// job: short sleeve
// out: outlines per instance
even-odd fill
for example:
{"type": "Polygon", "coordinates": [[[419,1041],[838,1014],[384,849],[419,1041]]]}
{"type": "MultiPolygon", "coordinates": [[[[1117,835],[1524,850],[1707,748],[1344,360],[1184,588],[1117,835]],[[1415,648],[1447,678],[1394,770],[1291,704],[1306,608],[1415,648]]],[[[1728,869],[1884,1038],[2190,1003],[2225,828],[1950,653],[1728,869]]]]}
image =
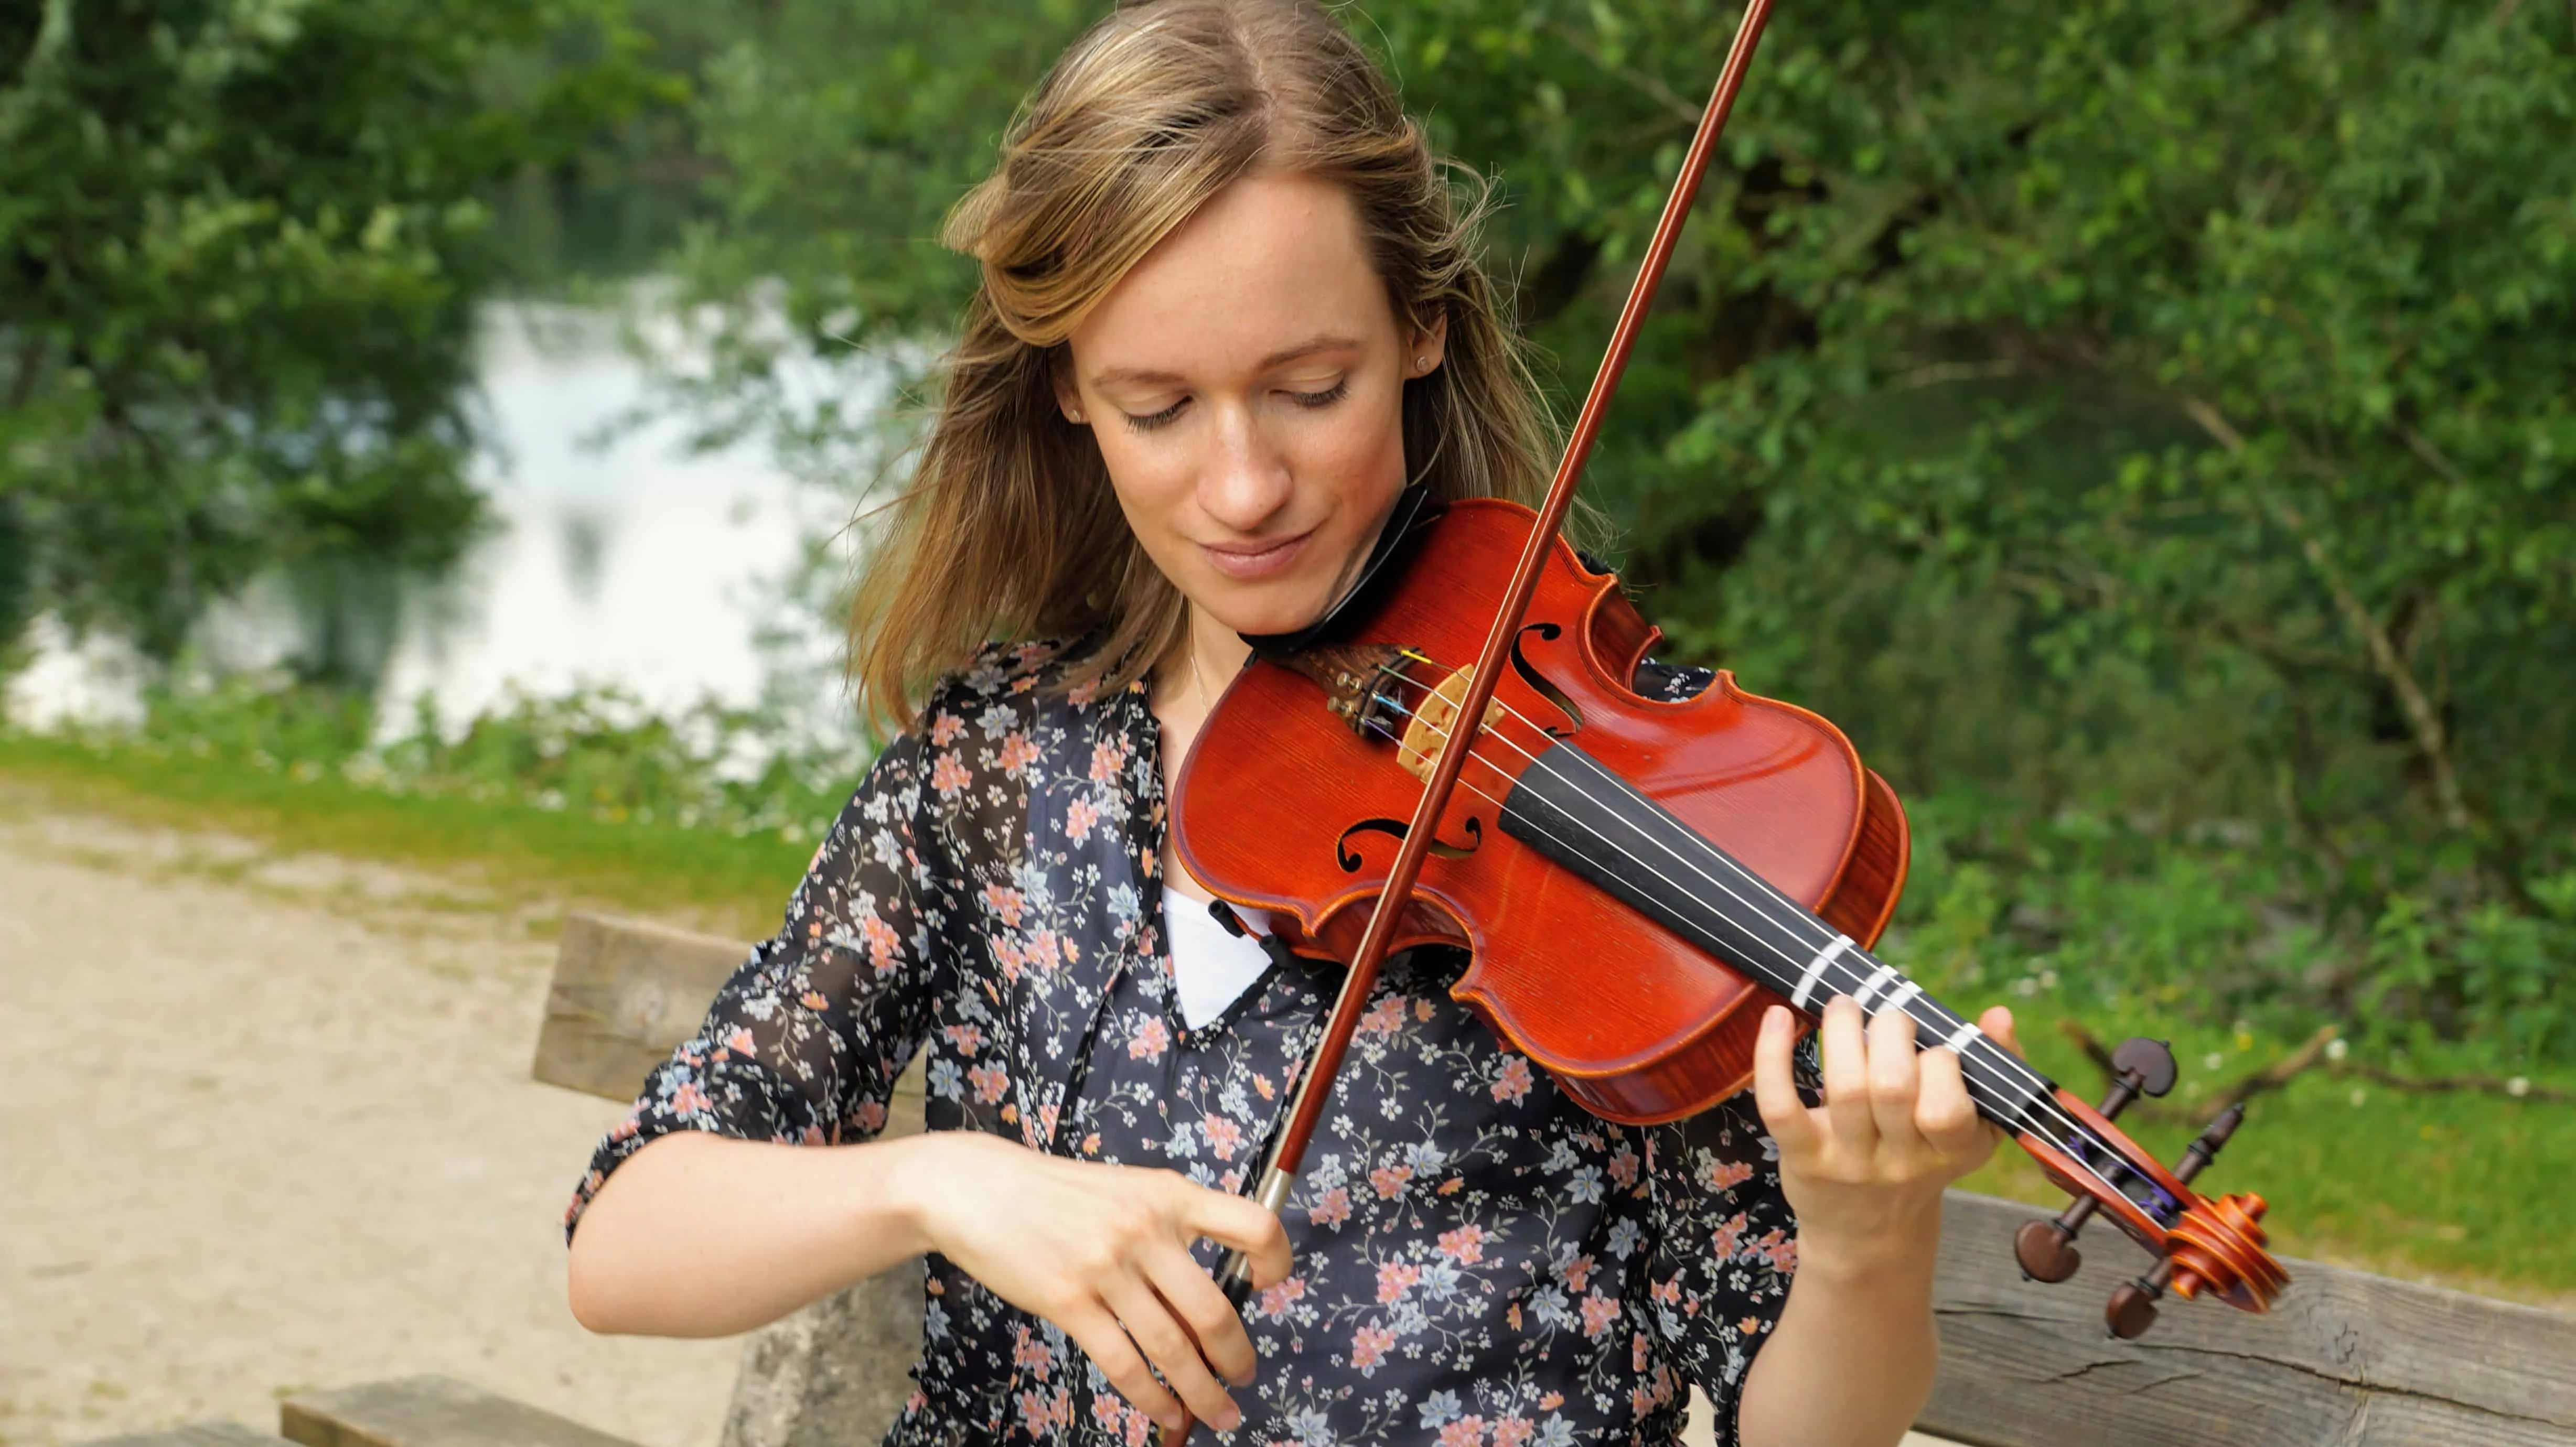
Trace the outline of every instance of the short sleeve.
{"type": "Polygon", "coordinates": [[[1648,1181],[1651,1194],[1650,1321],[1671,1356],[1711,1400],[1717,1447],[1735,1447],[1737,1404],[1748,1367],[1784,1306],[1796,1264],[1796,1222],[1780,1183],[1774,1144],[1762,1128],[1750,1090],[1690,1118],[1648,1129],[1648,1181]]]}
{"type": "Polygon", "coordinates": [[[701,1130],[738,1138],[805,1144],[838,1144],[870,1139],[885,1126],[892,1085],[926,1035],[940,976],[951,960],[944,933],[957,911],[943,893],[952,881],[925,798],[921,738],[908,732],[882,752],[813,857],[776,936],[760,944],[720,990],[698,1032],[652,1072],[629,1115],[601,1141],[563,1217],[566,1239],[611,1172],[645,1145],[674,1131],[701,1130]]]}

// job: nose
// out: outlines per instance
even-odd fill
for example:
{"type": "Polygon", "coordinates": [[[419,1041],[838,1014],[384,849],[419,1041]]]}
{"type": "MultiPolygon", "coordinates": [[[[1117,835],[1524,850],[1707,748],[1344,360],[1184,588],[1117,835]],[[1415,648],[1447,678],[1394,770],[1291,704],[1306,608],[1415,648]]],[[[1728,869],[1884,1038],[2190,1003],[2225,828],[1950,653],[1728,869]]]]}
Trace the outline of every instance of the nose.
{"type": "Polygon", "coordinates": [[[1266,435],[1249,407],[1234,405],[1216,408],[1218,425],[1212,430],[1214,451],[1200,477],[1197,493],[1200,507],[1216,522],[1236,533],[1254,534],[1289,502],[1294,490],[1293,474],[1285,454],[1266,435]]]}

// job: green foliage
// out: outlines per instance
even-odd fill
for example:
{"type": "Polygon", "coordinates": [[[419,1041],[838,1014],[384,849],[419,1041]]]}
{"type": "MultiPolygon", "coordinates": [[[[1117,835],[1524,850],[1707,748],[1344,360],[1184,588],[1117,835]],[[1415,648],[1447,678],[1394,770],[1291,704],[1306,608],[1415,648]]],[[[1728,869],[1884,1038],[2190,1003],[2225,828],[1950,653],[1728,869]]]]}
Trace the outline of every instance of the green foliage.
{"type": "MultiPolygon", "coordinates": [[[[1924,858],[1899,925],[1908,944],[1961,960],[1969,989],[2058,977],[2079,1001],[2141,1000],[2218,1025],[2338,1020],[2391,1045],[2463,1037],[2510,1056],[2576,1058],[2576,924],[2566,907],[2576,795],[2565,746],[2576,678],[2532,662],[2576,652],[2576,28],[2562,6],[2239,1],[2181,9],[2117,0],[1898,5],[1869,1],[1777,15],[1625,385],[1588,485],[1634,540],[1624,571],[1678,650],[1838,718],[1917,810],[1924,858]]],[[[686,390],[726,426],[777,426],[838,466],[863,424],[790,395],[780,358],[874,365],[850,341],[916,358],[963,299],[972,274],[935,248],[936,218],[986,165],[1013,101],[1092,6],[1019,24],[783,0],[717,66],[698,112],[725,223],[696,235],[679,260],[697,299],[739,297],[760,277],[790,297],[785,335],[754,306],[723,313],[714,366],[686,390]]],[[[1441,145],[1502,179],[1511,199],[1491,240],[1529,328],[1560,357],[1567,399],[1587,380],[1736,19],[1718,0],[1387,0],[1345,12],[1395,69],[1441,145]]]]}
{"type": "Polygon", "coordinates": [[[481,513],[463,470],[473,440],[467,390],[473,305],[504,263],[485,240],[487,190],[525,167],[560,157],[656,92],[614,0],[83,0],[0,0],[0,584],[16,568],[18,597],[0,596],[0,625],[48,606],[74,625],[113,624],[158,658],[172,656],[200,607],[276,561],[329,553],[382,566],[436,563],[454,557],[481,513]],[[513,100],[485,96],[492,68],[574,30],[595,37],[592,62],[557,67],[513,100]]]}
{"type": "Polygon", "coordinates": [[[674,717],[657,716],[617,689],[596,688],[552,698],[519,694],[456,729],[442,728],[433,700],[421,697],[406,728],[389,736],[365,697],[272,675],[239,674],[201,686],[161,686],[147,692],[144,719],[133,729],[72,730],[68,736],[100,747],[198,760],[403,796],[455,799],[573,813],[607,824],[633,824],[810,843],[825,831],[863,765],[839,749],[799,741],[763,714],[705,703],[674,717]]]}

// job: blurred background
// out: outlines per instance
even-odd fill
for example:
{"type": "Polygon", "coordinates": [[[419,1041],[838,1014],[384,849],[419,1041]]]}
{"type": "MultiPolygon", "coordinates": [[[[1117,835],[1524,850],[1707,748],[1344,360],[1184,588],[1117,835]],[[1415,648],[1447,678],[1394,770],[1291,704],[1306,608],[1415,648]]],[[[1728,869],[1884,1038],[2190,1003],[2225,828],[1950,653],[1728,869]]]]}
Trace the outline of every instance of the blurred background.
{"type": "MultiPolygon", "coordinates": [[[[600,907],[747,938],[763,934],[872,749],[840,685],[837,607],[868,538],[852,520],[901,470],[971,268],[933,239],[1027,87],[1100,6],[1055,0],[0,0],[0,1095],[0,1442],[64,1443],[398,1370],[456,1370],[661,1447],[711,1443],[732,1356],[718,1344],[591,1343],[563,1316],[553,1218],[612,1107],[521,1096],[552,934],[568,910],[600,907]]],[[[2091,1091],[2086,1041],[2174,1039],[2186,1098],[2139,1133],[2170,1154],[2223,1092],[2257,1100],[2214,1180],[2267,1195],[2286,1250],[2562,1307],[2576,1298],[2576,611],[2576,7],[2557,2],[1830,0],[1777,16],[1589,473],[1603,538],[1669,651],[1836,719],[1908,803],[1917,854],[1889,954],[1953,1001],[2012,1003],[2051,1073],[2091,1091]]],[[[1491,186],[1490,257],[1570,414],[1694,125],[1736,10],[1703,0],[1377,0],[1341,7],[1445,150],[1491,186]]],[[[1971,1184],[2047,1200],[2010,1160],[1971,1184]]]]}

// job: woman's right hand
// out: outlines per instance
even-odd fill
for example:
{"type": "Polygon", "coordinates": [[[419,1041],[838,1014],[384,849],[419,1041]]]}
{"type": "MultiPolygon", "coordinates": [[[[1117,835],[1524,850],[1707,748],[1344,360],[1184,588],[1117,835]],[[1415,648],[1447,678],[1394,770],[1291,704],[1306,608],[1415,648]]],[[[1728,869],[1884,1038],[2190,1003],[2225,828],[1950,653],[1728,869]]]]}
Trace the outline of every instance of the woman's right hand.
{"type": "Polygon", "coordinates": [[[1210,1367],[1237,1385],[1249,1384],[1258,1361],[1239,1315],[1188,1249],[1202,1236],[1250,1255],[1256,1287],[1267,1288],[1291,1273],[1292,1256],[1281,1220],[1247,1198],[1207,1189],[1174,1172],[1074,1161],[1038,1152],[978,1131],[946,1131],[912,1138],[902,1189],[923,1241],[1007,1302],[1058,1324],[1131,1404],[1170,1429],[1180,1425],[1179,1403],[1221,1431],[1238,1426],[1241,1415],[1210,1367]]]}

